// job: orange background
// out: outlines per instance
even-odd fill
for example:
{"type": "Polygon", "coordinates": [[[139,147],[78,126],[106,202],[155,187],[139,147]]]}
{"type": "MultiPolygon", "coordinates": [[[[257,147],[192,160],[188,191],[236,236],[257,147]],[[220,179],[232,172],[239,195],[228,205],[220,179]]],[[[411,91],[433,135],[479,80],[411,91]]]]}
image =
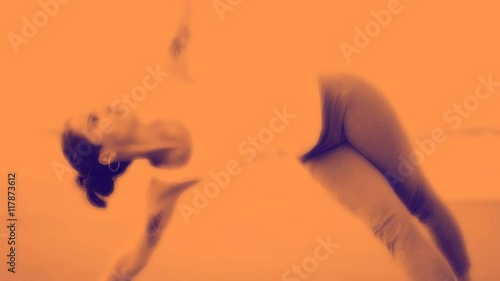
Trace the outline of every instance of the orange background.
{"type": "MultiPolygon", "coordinates": [[[[389,1],[352,2],[244,1],[220,20],[211,1],[193,1],[193,38],[188,53],[188,70],[194,79],[211,86],[207,89],[190,87],[175,79],[161,84],[137,107],[137,113],[171,116],[175,113],[202,116],[205,123],[196,128],[205,138],[196,141],[210,148],[204,160],[215,172],[237,156],[236,145],[268,124],[273,108],[287,105],[293,108],[307,99],[307,94],[293,92],[294,82],[299,80],[302,72],[352,72],[366,78],[387,94],[413,139],[427,138],[434,128],[445,128],[450,138],[426,160],[424,167],[442,197],[450,203],[463,227],[473,259],[475,280],[496,280],[500,273],[493,260],[500,247],[495,238],[499,232],[499,124],[500,89],[487,100],[455,131],[443,120],[442,113],[474,92],[478,76],[492,74],[500,82],[500,41],[498,37],[498,3],[493,1],[456,2],[401,1],[403,10],[348,64],[339,47],[340,42],[354,43],[355,27],[364,27],[372,18],[370,11],[384,9],[389,1]],[[273,77],[290,83],[280,91],[277,85],[266,85],[273,77]]],[[[57,133],[68,116],[112,101],[141,83],[147,66],[168,65],[167,50],[178,25],[182,8],[181,1],[153,1],[109,3],[74,0],[60,7],[59,12],[15,53],[6,34],[10,32],[21,34],[22,17],[31,18],[40,8],[37,1],[4,2],[1,10],[1,55],[3,98],[1,114],[3,137],[0,153],[0,172],[14,171],[18,173],[19,259],[19,274],[7,276],[4,261],[0,270],[1,280],[67,280],[95,280],[117,250],[142,224],[143,194],[149,177],[139,164],[120,181],[106,211],[90,208],[68,172],[60,182],[52,167],[53,162],[64,163],[57,133]]],[[[343,246],[311,276],[311,280],[376,280],[401,275],[381,246],[372,240],[368,231],[334,202],[297,164],[284,160],[270,159],[255,163],[246,169],[187,226],[177,212],[150,264],[138,280],[279,280],[283,272],[309,255],[316,245],[316,237],[330,234],[343,246]]],[[[276,138],[276,146],[288,146],[287,137],[301,132],[292,124],[288,133],[276,138]]],[[[192,195],[186,193],[180,200],[189,203],[192,195]]],[[[5,192],[0,191],[0,202],[5,202],[5,192]]],[[[5,243],[2,239],[0,249],[3,257],[5,243]]]]}

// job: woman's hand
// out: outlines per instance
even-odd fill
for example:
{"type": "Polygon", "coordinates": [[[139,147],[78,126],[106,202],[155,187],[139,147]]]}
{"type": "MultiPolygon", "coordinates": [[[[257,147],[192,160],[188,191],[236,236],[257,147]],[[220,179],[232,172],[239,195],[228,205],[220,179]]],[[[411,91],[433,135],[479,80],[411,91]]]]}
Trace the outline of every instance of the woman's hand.
{"type": "Polygon", "coordinates": [[[171,217],[174,209],[177,198],[186,190],[200,181],[196,178],[175,182],[170,182],[162,181],[156,178],[152,178],[149,188],[147,211],[146,209],[147,221],[146,230],[132,247],[119,256],[117,259],[98,280],[101,281],[132,281],[142,270],[146,265],[171,217]]]}

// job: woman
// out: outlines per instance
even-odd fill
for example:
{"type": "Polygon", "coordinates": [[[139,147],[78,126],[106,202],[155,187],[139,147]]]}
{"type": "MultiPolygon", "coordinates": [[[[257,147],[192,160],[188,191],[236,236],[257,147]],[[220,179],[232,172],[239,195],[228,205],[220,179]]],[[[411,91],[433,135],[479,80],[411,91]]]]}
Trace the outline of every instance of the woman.
{"type": "MultiPolygon", "coordinates": [[[[430,185],[419,168],[415,166],[415,172],[408,176],[390,177],[386,179],[384,175],[398,175],[399,155],[410,155],[411,147],[394,113],[382,96],[371,85],[348,74],[319,78],[323,91],[323,129],[317,145],[299,159],[310,170],[313,177],[334,193],[347,208],[362,218],[415,280],[453,280],[452,268],[460,280],[468,280],[469,262],[458,227],[444,205],[433,192],[430,185]],[[411,221],[410,214],[414,215],[428,228],[441,252],[437,252],[420,234],[411,221]],[[391,191],[391,184],[399,200],[391,191]]],[[[124,172],[133,160],[142,158],[148,159],[152,166],[163,169],[175,168],[187,164],[191,150],[189,129],[175,121],[158,121],[145,126],[133,114],[122,120],[110,109],[70,119],[62,136],[64,156],[79,173],[76,183],[85,189],[89,202],[98,207],[106,207],[104,199],[113,192],[115,179],[124,172]],[[104,134],[101,140],[90,140],[84,133],[99,127],[101,120],[111,120],[115,128],[112,132],[104,134]]],[[[188,187],[196,184],[197,178],[173,183],[152,180],[150,187],[150,220],[147,234],[134,252],[116,265],[120,272],[128,276],[135,276],[145,264],[172,213],[176,198],[188,187]]]]}
{"type": "MultiPolygon", "coordinates": [[[[414,167],[414,172],[409,175],[401,175],[398,170],[400,156],[410,155],[412,149],[409,141],[389,104],[375,88],[359,78],[349,75],[330,75],[317,78],[321,97],[321,135],[316,145],[297,158],[310,172],[313,178],[334,194],[344,206],[361,218],[404,268],[411,280],[470,280],[469,273],[470,264],[458,226],[446,208],[433,192],[430,184],[419,167],[414,167]],[[429,230],[437,246],[430,244],[421,234],[411,220],[411,215],[416,216],[429,230]]],[[[78,173],[77,184],[86,190],[87,198],[96,207],[106,207],[105,199],[113,192],[116,178],[123,174],[132,161],[139,159],[147,159],[151,165],[159,170],[185,166],[189,161],[192,149],[191,129],[176,121],[157,120],[147,125],[131,114],[123,119],[112,107],[73,118],[68,121],[62,137],[63,151],[65,156],[78,173]],[[106,127],[102,125],[103,120],[113,125],[113,129],[94,138],[89,137],[88,131],[106,127]]],[[[199,178],[195,176],[180,181],[168,182],[153,177],[149,187],[148,222],[144,235],[131,250],[120,258],[102,280],[131,280],[144,268],[171,216],[177,199],[181,193],[198,182],[199,178]]],[[[170,49],[174,67],[172,69],[187,82],[192,82],[185,67],[185,48],[191,33],[187,23],[183,23],[170,49]]]]}

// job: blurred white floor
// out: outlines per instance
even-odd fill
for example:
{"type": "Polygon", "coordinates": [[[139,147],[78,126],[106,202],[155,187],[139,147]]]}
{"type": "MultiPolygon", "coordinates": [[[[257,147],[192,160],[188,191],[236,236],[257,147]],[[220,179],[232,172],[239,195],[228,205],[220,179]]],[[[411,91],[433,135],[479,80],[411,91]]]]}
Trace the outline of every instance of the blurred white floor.
{"type": "MultiPolygon", "coordinates": [[[[341,245],[325,261],[319,262],[316,270],[310,274],[307,280],[339,280],[346,281],[385,280],[406,281],[399,269],[392,263],[387,253],[356,220],[333,204],[328,205],[329,199],[321,200],[315,205],[308,202],[314,196],[305,196],[301,202],[292,202],[286,198],[279,198],[268,193],[269,198],[262,202],[240,201],[234,204],[221,198],[191,223],[187,226],[177,212],[149,265],[137,281],[172,280],[229,280],[233,281],[276,280],[306,280],[302,279],[283,279],[282,275],[294,265],[300,265],[308,257],[312,256],[315,248],[319,245],[317,239],[328,239],[341,245]],[[311,218],[301,214],[300,207],[308,206],[319,215],[311,218]],[[267,217],[257,218],[250,209],[250,205],[268,212],[267,217]]],[[[60,281],[65,280],[82,281],[95,280],[130,233],[130,227],[122,222],[105,222],[90,219],[70,221],[47,217],[25,217],[19,225],[18,274],[0,278],[7,281],[60,281]]],[[[500,279],[497,255],[500,251],[500,201],[457,201],[448,203],[462,226],[473,263],[474,281],[492,281],[500,279]]],[[[242,199],[241,195],[229,194],[232,200],[242,199]]]]}
{"type": "MultiPolygon", "coordinates": [[[[383,280],[406,281],[402,273],[392,262],[388,253],[362,224],[340,207],[328,193],[313,183],[298,165],[282,160],[268,160],[249,167],[231,181],[230,186],[225,189],[186,224],[178,208],[149,265],[137,279],[138,281],[173,280],[282,281],[284,273],[313,254],[318,238],[329,239],[341,245],[308,276],[307,280],[362,281],[383,280]]],[[[38,183],[26,179],[21,182],[18,230],[18,274],[7,274],[5,262],[1,262],[0,281],[81,281],[96,280],[123,244],[144,228],[143,206],[145,202],[141,191],[146,185],[134,186],[125,178],[118,186],[106,211],[99,211],[90,207],[70,180],[57,184],[38,183]]],[[[427,160],[425,167],[438,192],[449,205],[462,227],[472,260],[474,281],[500,281],[500,270],[497,255],[500,251],[500,201],[496,195],[498,191],[498,149],[486,150],[495,146],[498,138],[453,138],[427,160]],[[476,150],[479,144],[482,150],[476,150]]],[[[141,180],[139,171],[132,171],[125,176],[141,180]]],[[[179,203],[189,203],[193,194],[184,194],[179,203]]],[[[1,240],[0,249],[3,253],[5,242],[1,240]]],[[[302,280],[288,276],[293,281],[302,280]]]]}

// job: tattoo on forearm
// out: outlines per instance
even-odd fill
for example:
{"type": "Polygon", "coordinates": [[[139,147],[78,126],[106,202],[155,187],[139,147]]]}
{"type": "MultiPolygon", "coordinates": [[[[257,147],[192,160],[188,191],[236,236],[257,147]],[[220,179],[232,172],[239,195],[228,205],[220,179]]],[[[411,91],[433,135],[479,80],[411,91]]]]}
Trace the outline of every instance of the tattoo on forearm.
{"type": "Polygon", "coordinates": [[[160,237],[160,230],[163,225],[162,224],[163,217],[161,213],[152,216],[149,220],[147,228],[148,246],[151,247],[155,246],[158,242],[160,237]]]}
{"type": "Polygon", "coordinates": [[[175,58],[179,56],[185,48],[189,39],[190,35],[189,29],[185,26],[184,26],[179,29],[179,30],[177,35],[172,42],[170,47],[170,51],[171,55],[175,58]]]}

